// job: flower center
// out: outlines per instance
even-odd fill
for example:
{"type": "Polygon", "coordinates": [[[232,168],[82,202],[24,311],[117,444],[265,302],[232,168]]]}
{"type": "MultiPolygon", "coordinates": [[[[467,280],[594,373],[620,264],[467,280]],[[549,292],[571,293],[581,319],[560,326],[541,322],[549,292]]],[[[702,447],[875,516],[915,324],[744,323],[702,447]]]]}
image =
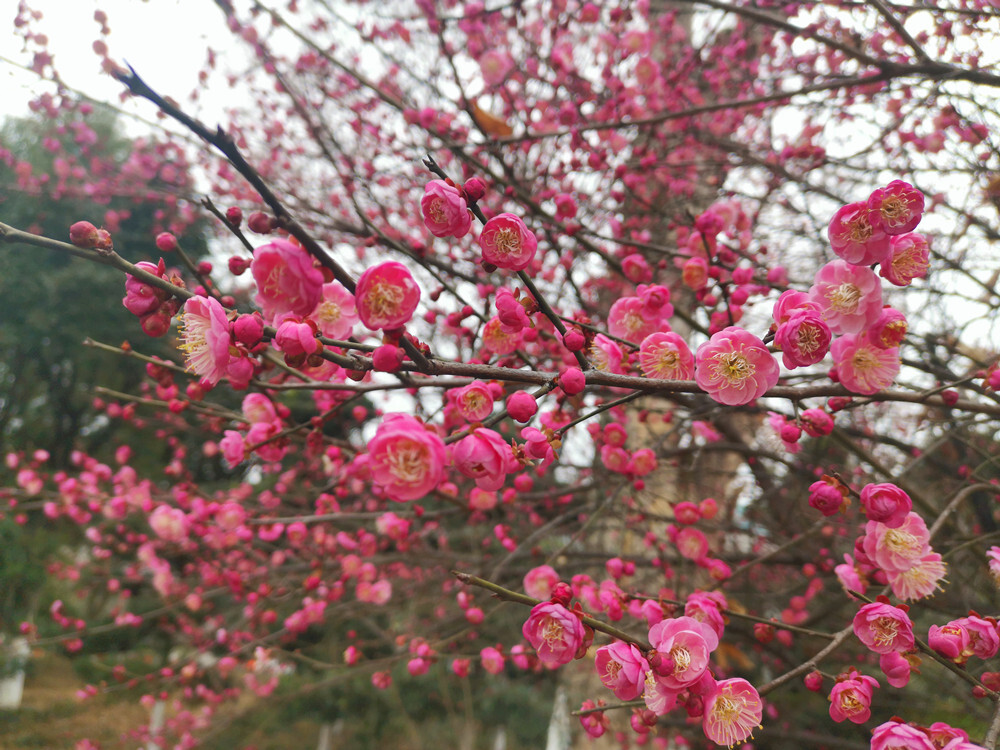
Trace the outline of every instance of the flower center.
{"type": "Polygon", "coordinates": [[[465,394],[463,400],[463,404],[466,410],[472,412],[478,411],[484,404],[485,400],[482,394],[478,392],[472,392],[465,394]]]}
{"type": "Polygon", "coordinates": [[[634,312],[630,312],[625,315],[622,320],[624,328],[631,334],[633,334],[642,328],[645,322],[642,316],[634,312]]]}
{"type": "Polygon", "coordinates": [[[755,368],[744,355],[737,352],[730,352],[717,355],[714,370],[716,378],[727,380],[731,385],[740,385],[754,374],[755,368]]]}
{"type": "Polygon", "coordinates": [[[922,546],[915,535],[897,529],[888,529],[883,536],[885,546],[893,553],[907,557],[916,557],[922,550],[922,546]]]}
{"type": "Polygon", "coordinates": [[[863,243],[870,239],[873,233],[872,227],[866,215],[861,215],[851,222],[849,233],[850,239],[854,242],[863,243]]]}
{"type": "Polygon", "coordinates": [[[412,442],[390,448],[387,452],[386,461],[390,473],[401,482],[409,484],[416,484],[421,482],[426,475],[427,467],[426,452],[420,444],[412,442]]]}
{"type": "Polygon", "coordinates": [[[552,617],[547,617],[542,628],[542,638],[545,643],[551,647],[562,642],[563,638],[563,626],[552,617]]]}
{"type": "Polygon", "coordinates": [[[674,375],[679,365],[679,356],[675,350],[668,348],[663,348],[658,351],[654,360],[653,371],[659,374],[671,377],[674,375]]]}
{"type": "Polygon", "coordinates": [[[613,682],[617,681],[618,675],[622,667],[620,663],[614,660],[610,660],[607,665],[604,676],[604,680],[608,682],[613,682]]]}
{"type": "Polygon", "coordinates": [[[860,289],[855,285],[849,282],[845,282],[827,292],[827,297],[830,302],[831,308],[836,312],[842,314],[851,314],[855,313],[862,296],[860,289]]]}
{"type": "Polygon", "coordinates": [[[690,667],[691,661],[691,655],[687,648],[680,646],[676,646],[671,649],[670,654],[675,663],[674,674],[679,674],[684,672],[690,667]]]}
{"type": "Polygon", "coordinates": [[[447,222],[447,216],[444,207],[444,201],[440,198],[436,198],[430,202],[430,203],[428,212],[435,223],[443,223],[447,222]]]}
{"type": "Polygon", "coordinates": [[[507,227],[496,230],[494,234],[494,244],[497,252],[501,255],[505,256],[519,252],[521,243],[519,233],[514,229],[507,227]]]}
{"type": "Polygon", "coordinates": [[[899,622],[893,618],[884,616],[876,619],[873,624],[872,629],[874,636],[875,644],[881,646],[889,646],[894,642],[898,634],[899,622]]]}
{"type": "Polygon", "coordinates": [[[803,354],[810,355],[817,351],[820,346],[820,331],[818,327],[808,324],[804,324],[798,327],[797,336],[797,344],[799,351],[803,354]]]}
{"type": "Polygon", "coordinates": [[[890,223],[895,219],[902,219],[908,214],[908,202],[899,196],[893,196],[883,200],[880,209],[881,215],[890,223]]]}
{"type": "Polygon", "coordinates": [[[340,320],[342,313],[340,305],[333,301],[325,301],[320,304],[318,311],[318,316],[322,322],[330,324],[335,323],[340,320]]]}
{"type": "Polygon", "coordinates": [[[879,362],[875,355],[867,348],[860,348],[854,355],[851,361],[854,368],[860,372],[866,372],[878,366],[879,362]]]}
{"type": "Polygon", "coordinates": [[[382,281],[374,283],[366,298],[367,303],[373,319],[377,320],[392,317],[397,311],[405,295],[404,291],[401,287],[382,281]]]}

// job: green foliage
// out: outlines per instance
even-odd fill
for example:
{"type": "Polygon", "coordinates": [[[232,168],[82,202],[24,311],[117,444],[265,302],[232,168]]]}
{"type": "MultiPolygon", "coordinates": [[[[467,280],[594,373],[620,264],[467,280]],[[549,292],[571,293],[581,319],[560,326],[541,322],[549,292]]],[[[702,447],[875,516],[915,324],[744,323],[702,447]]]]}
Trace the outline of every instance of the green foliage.
{"type": "MultiPolygon", "coordinates": [[[[124,334],[144,339],[144,352],[167,346],[165,342],[152,343],[141,332],[137,319],[113,301],[123,296],[123,279],[109,269],[64,255],[15,244],[0,255],[0,438],[8,450],[46,449],[57,466],[65,466],[74,446],[98,453],[109,444],[113,427],[92,409],[92,386],[98,383],[118,391],[134,388],[143,376],[141,365],[123,365],[108,355],[82,346],[87,337],[117,345],[124,334]]],[[[175,187],[158,178],[144,185],[145,193],[114,194],[129,184],[112,171],[124,167],[138,146],[123,135],[111,110],[96,109],[84,118],[67,116],[65,122],[38,118],[8,120],[0,129],[0,142],[9,154],[7,163],[0,159],[0,222],[58,239],[67,239],[70,224],[85,219],[100,227],[109,209],[122,218],[113,233],[116,252],[134,262],[159,258],[154,241],[167,216],[150,200],[175,187]],[[98,199],[103,205],[95,208],[95,198],[83,186],[85,182],[106,186],[108,193],[98,199]],[[37,180],[19,179],[17,164],[29,164],[37,180]],[[80,167],[85,173],[65,177],[67,164],[80,167]],[[84,123],[96,137],[88,139],[78,137],[84,123]]],[[[208,246],[202,232],[196,230],[181,238],[182,245],[193,258],[203,256],[208,246]]],[[[172,174],[175,186],[188,178],[172,174]]]]}

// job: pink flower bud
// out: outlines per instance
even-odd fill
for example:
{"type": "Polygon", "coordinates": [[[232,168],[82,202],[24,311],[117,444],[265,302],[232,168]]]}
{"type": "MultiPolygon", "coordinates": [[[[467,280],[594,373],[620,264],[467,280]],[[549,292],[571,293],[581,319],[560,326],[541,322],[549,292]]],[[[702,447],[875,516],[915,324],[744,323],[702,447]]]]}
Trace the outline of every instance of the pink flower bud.
{"type": "Polygon", "coordinates": [[[496,267],[516,271],[524,270],[533,259],[537,248],[537,239],[517,215],[509,213],[502,213],[489,220],[484,227],[479,240],[483,261],[496,267]]]}
{"type": "Polygon", "coordinates": [[[241,343],[249,348],[256,346],[261,340],[263,333],[263,320],[259,314],[244,314],[239,316],[233,324],[232,329],[237,342],[241,343]]]}
{"type": "Polygon", "coordinates": [[[526,423],[537,413],[538,409],[537,403],[534,397],[526,391],[516,391],[508,397],[506,404],[508,414],[516,421],[522,423],[526,423]]]}
{"type": "Polygon", "coordinates": [[[156,238],[155,243],[157,248],[162,252],[171,252],[176,250],[178,246],[177,238],[172,234],[167,232],[162,232],[156,238]]]}
{"type": "Polygon", "coordinates": [[[275,228],[275,224],[273,218],[262,212],[254,212],[249,215],[247,226],[250,230],[257,234],[268,234],[275,228]]]}
{"type": "Polygon", "coordinates": [[[481,200],[484,196],[486,192],[486,184],[481,178],[473,177],[465,182],[463,189],[469,199],[474,202],[481,200]]]}
{"type": "Polygon", "coordinates": [[[243,211],[237,206],[233,206],[228,208],[225,215],[228,222],[234,227],[238,227],[241,223],[243,219],[243,211]]]}
{"type": "Polygon", "coordinates": [[[563,338],[563,342],[567,349],[572,352],[580,351],[585,347],[586,339],[583,333],[576,329],[570,328],[563,338]]]}
{"type": "Polygon", "coordinates": [[[575,367],[564,368],[560,373],[559,378],[559,384],[563,391],[568,395],[574,395],[583,391],[586,386],[586,377],[580,369],[575,367]]]}
{"type": "Polygon", "coordinates": [[[69,234],[71,243],[78,247],[89,249],[97,247],[99,241],[98,230],[94,225],[86,221],[80,221],[71,225],[69,234]]]}
{"type": "Polygon", "coordinates": [[[228,267],[230,272],[235,276],[241,276],[251,265],[251,260],[238,256],[231,256],[228,260],[228,267]]]}
{"type": "Polygon", "coordinates": [[[868,520],[879,522],[892,529],[902,526],[912,508],[912,501],[906,492],[890,482],[881,484],[869,484],[862,489],[860,495],[861,503],[865,510],[868,520]]]}
{"type": "Polygon", "coordinates": [[[372,355],[372,366],[376,371],[385,372],[393,372],[399,369],[404,357],[404,352],[400,347],[390,344],[384,344],[375,349],[372,355]]]}

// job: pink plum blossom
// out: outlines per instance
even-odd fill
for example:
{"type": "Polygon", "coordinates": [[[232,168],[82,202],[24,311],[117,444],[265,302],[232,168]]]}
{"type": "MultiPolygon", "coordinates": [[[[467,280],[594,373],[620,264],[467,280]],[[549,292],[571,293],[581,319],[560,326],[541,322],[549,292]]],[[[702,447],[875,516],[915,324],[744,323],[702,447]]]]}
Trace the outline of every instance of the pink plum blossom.
{"type": "Polygon", "coordinates": [[[740,678],[733,678],[716,682],[714,687],[704,698],[703,730],[708,739],[720,746],[732,747],[750,738],[754,729],[759,728],[763,713],[763,705],[758,692],[747,680],[740,678]]]}
{"type": "Polygon", "coordinates": [[[874,190],[866,203],[873,227],[889,235],[895,236],[911,232],[921,220],[924,207],[924,195],[911,185],[901,180],[894,180],[885,187],[874,190]]]}
{"type": "Polygon", "coordinates": [[[718,592],[710,592],[694,591],[688,598],[685,604],[684,615],[710,627],[719,639],[722,638],[725,628],[725,623],[721,609],[726,608],[726,601],[724,596],[718,592]]]}
{"type": "Polygon", "coordinates": [[[612,305],[608,315],[608,331],[613,336],[633,342],[638,343],[661,328],[665,322],[657,315],[650,315],[643,300],[638,297],[622,297],[615,301],[612,305]]]}
{"type": "Polygon", "coordinates": [[[524,576],[523,583],[525,593],[533,598],[545,600],[550,598],[552,594],[553,588],[560,579],[557,572],[550,566],[546,565],[541,565],[532,569],[524,576]]]}
{"type": "Polygon", "coordinates": [[[819,511],[825,516],[831,516],[839,512],[845,501],[845,494],[839,485],[826,481],[818,481],[809,486],[810,494],[808,500],[809,506],[819,511]]]}
{"type": "Polygon", "coordinates": [[[861,675],[853,668],[847,677],[840,677],[833,687],[829,697],[831,703],[829,711],[831,718],[836,722],[843,722],[845,719],[857,724],[865,723],[870,717],[870,707],[874,689],[880,685],[875,678],[865,675],[861,675]]]}
{"type": "Polygon", "coordinates": [[[452,456],[455,468],[464,475],[475,480],[479,488],[489,490],[497,490],[503,485],[508,474],[515,472],[520,465],[514,456],[510,445],[495,431],[483,428],[475,428],[470,434],[459,441],[452,447],[452,456]]]}
{"type": "Polygon", "coordinates": [[[497,267],[515,271],[520,271],[527,267],[534,257],[537,247],[537,241],[534,235],[519,217],[510,213],[502,213],[488,220],[479,239],[483,261],[497,267]]]}
{"type": "Polygon", "coordinates": [[[502,356],[513,353],[521,345],[522,337],[520,330],[509,331],[499,317],[492,317],[483,327],[481,334],[482,343],[485,349],[502,356]]]}
{"type": "Polygon", "coordinates": [[[889,238],[879,222],[873,221],[867,202],[857,202],[842,207],[835,214],[829,226],[828,233],[832,248],[837,255],[845,261],[853,265],[868,266],[883,262],[890,250],[889,238]]]}
{"type": "Polygon", "coordinates": [[[936,747],[927,734],[919,728],[908,725],[895,720],[891,720],[872,729],[871,750],[936,750],[936,747]]]}
{"type": "Polygon", "coordinates": [[[460,238],[465,236],[471,228],[472,218],[465,198],[459,189],[440,179],[429,181],[425,188],[425,193],[421,200],[421,208],[425,225],[435,237],[451,237],[460,238]]]}
{"type": "Polygon", "coordinates": [[[646,672],[651,668],[638,649],[633,644],[616,641],[597,650],[595,660],[596,670],[603,684],[614,692],[617,698],[624,701],[633,700],[639,697],[643,692],[646,672]]]}
{"type": "Polygon", "coordinates": [[[862,577],[854,560],[849,554],[844,554],[845,563],[835,566],[834,571],[843,588],[847,591],[855,591],[864,594],[867,589],[867,585],[862,577]]]}
{"type": "Polygon", "coordinates": [[[674,332],[653,332],[641,341],[639,352],[639,364],[642,372],[647,378],[676,380],[691,380],[695,374],[694,357],[684,339],[674,332]]]}
{"type": "Polygon", "coordinates": [[[222,439],[219,444],[224,460],[229,468],[234,468],[246,458],[246,446],[244,438],[240,432],[233,430],[226,430],[222,439]]]}
{"type": "Polygon", "coordinates": [[[386,417],[368,446],[372,478],[382,488],[389,499],[400,502],[419,499],[435,489],[443,477],[447,456],[442,440],[413,417],[401,414],[393,414],[386,417]]]}
{"type": "Polygon", "coordinates": [[[987,564],[990,574],[997,585],[1000,586],[1000,546],[993,546],[986,552],[987,564]]]}
{"type": "Polygon", "coordinates": [[[514,62],[508,53],[502,50],[493,48],[486,51],[478,60],[485,85],[489,87],[495,86],[503,82],[514,67],[514,62]]]}
{"type": "Polygon", "coordinates": [[[878,319],[867,331],[869,341],[877,347],[883,349],[888,349],[900,346],[905,338],[908,330],[908,324],[904,314],[893,308],[885,306],[878,319]]]}
{"type": "Polygon", "coordinates": [[[504,668],[504,658],[500,651],[494,647],[486,647],[481,650],[480,655],[481,663],[485,671],[495,675],[501,673],[504,668]]]}
{"type": "Polygon", "coordinates": [[[322,349],[322,345],[316,337],[316,330],[308,324],[293,317],[287,317],[278,325],[274,340],[275,347],[288,357],[305,357],[322,349]]]}
{"type": "Polygon", "coordinates": [[[809,408],[801,412],[799,416],[799,421],[804,431],[811,437],[818,437],[829,435],[832,431],[834,427],[834,422],[832,417],[821,408],[809,408]]]}
{"type": "Polygon", "coordinates": [[[164,505],[160,505],[150,514],[149,523],[153,531],[162,539],[169,542],[180,542],[187,538],[190,526],[189,518],[181,508],[174,508],[164,505]]]}
{"type": "Polygon", "coordinates": [[[881,264],[879,271],[880,275],[894,285],[904,287],[910,285],[915,278],[925,278],[929,267],[929,248],[927,239],[919,233],[909,233],[891,237],[890,243],[891,247],[887,261],[881,264]]]}
{"type": "Polygon", "coordinates": [[[321,299],[315,308],[308,317],[315,322],[323,336],[331,339],[344,340],[350,336],[354,325],[359,319],[357,312],[354,296],[338,282],[334,281],[323,285],[321,299]]]}
{"type": "Polygon", "coordinates": [[[957,664],[965,664],[972,653],[970,633],[960,622],[952,621],[943,626],[932,624],[929,629],[928,638],[928,644],[934,651],[957,664]]]}
{"type": "MultiPolygon", "coordinates": [[[[140,317],[154,312],[170,296],[168,292],[157,287],[147,284],[131,274],[126,274],[126,280],[125,284],[126,294],[122,301],[125,308],[132,314],[140,317]]],[[[166,271],[162,259],[159,265],[146,261],[141,261],[135,264],[136,268],[145,271],[162,278],[166,271]]]]}
{"type": "Polygon", "coordinates": [[[711,339],[699,346],[695,358],[696,363],[695,380],[714,400],[727,405],[744,405],[760,397],[778,382],[779,372],[778,364],[759,339],[744,329],[732,326],[712,335],[711,339]]]}
{"type": "Polygon", "coordinates": [[[853,619],[853,632],[869,649],[880,654],[911,651],[914,647],[914,639],[911,622],[905,610],[883,602],[874,602],[863,605],[853,619]]]}
{"type": "Polygon", "coordinates": [[[266,422],[274,422],[278,420],[278,415],[274,405],[270,398],[266,395],[262,393],[251,393],[245,396],[241,405],[242,414],[248,423],[252,424],[266,422]]]}
{"type": "Polygon", "coordinates": [[[867,523],[862,545],[863,550],[873,564],[887,572],[903,572],[910,569],[919,559],[929,551],[929,533],[924,521],[917,513],[908,512],[897,527],[891,528],[882,523],[871,521],[867,523]]]}
{"type": "Polygon", "coordinates": [[[891,529],[899,528],[908,518],[913,506],[912,501],[908,494],[893,483],[867,484],[860,492],[860,501],[865,511],[868,520],[880,523],[891,529]]]}
{"type": "Polygon", "coordinates": [[[830,347],[838,377],[842,385],[852,392],[867,395],[872,395],[891,386],[901,367],[900,353],[898,348],[883,349],[876,346],[864,335],[848,334],[835,339],[830,347]]]}
{"type": "Polygon", "coordinates": [[[560,603],[542,602],[533,607],[529,616],[522,628],[522,633],[536,651],[540,660],[546,663],[556,665],[566,664],[574,659],[584,642],[585,632],[583,624],[577,616],[560,603]]]}
{"type": "Polygon", "coordinates": [[[898,688],[902,688],[908,684],[913,666],[907,657],[895,651],[891,651],[880,655],[879,663],[889,685],[898,688]]]}
{"type": "Polygon", "coordinates": [[[800,312],[820,312],[821,308],[808,293],[790,289],[783,292],[779,297],[772,310],[772,316],[775,324],[779,326],[789,321],[792,316],[800,312]]]}
{"type": "Polygon", "coordinates": [[[957,619],[952,623],[965,629],[969,636],[969,647],[971,654],[981,659],[992,659],[1000,649],[1000,636],[995,622],[985,619],[974,614],[970,614],[969,616],[957,619]]]}
{"type": "Polygon", "coordinates": [[[611,339],[602,334],[597,334],[594,338],[589,351],[591,361],[596,369],[606,372],[618,374],[623,374],[622,363],[624,355],[620,346],[611,339]]]}
{"type": "Polygon", "coordinates": [[[789,369],[816,364],[824,358],[829,350],[832,334],[829,328],[818,312],[809,310],[798,310],[787,321],[779,325],[775,332],[774,342],[777,348],[781,350],[783,366],[789,369]]]}
{"type": "Polygon", "coordinates": [[[888,581],[894,595],[905,602],[924,598],[931,595],[937,589],[946,572],[946,566],[939,553],[931,551],[923,555],[909,568],[903,571],[887,572],[888,581]]]}
{"type": "Polygon", "coordinates": [[[518,298],[508,288],[500,288],[496,293],[495,303],[501,327],[505,333],[516,334],[526,328],[532,328],[533,324],[525,307],[518,298]]]}
{"type": "Polygon", "coordinates": [[[355,293],[355,301],[359,318],[364,326],[372,330],[384,329],[389,330],[401,328],[409,321],[419,302],[421,294],[420,289],[407,268],[400,263],[393,261],[386,261],[363,272],[357,282],[355,293]]]}
{"type": "Polygon", "coordinates": [[[492,412],[494,403],[492,394],[486,383],[477,380],[467,385],[449,392],[448,397],[454,404],[459,413],[465,419],[471,422],[480,422],[488,417],[492,412]]]}
{"type": "Polygon", "coordinates": [[[882,310],[882,294],[878,278],[872,270],[866,267],[852,265],[842,260],[836,260],[822,266],[815,276],[814,283],[809,293],[813,300],[818,306],[832,333],[837,334],[858,333],[876,321],[882,310]]]}
{"type": "Polygon", "coordinates": [[[218,383],[226,374],[231,359],[230,348],[231,339],[229,323],[224,308],[215,298],[196,295],[186,300],[181,318],[181,343],[179,347],[184,353],[188,370],[196,374],[212,386],[218,383]]]}
{"type": "MultiPolygon", "coordinates": [[[[672,667],[665,673],[656,673],[656,681],[667,690],[680,691],[696,683],[707,670],[710,653],[718,646],[719,640],[715,631],[709,626],[690,617],[685,616],[662,621],[652,626],[649,632],[649,641],[664,660],[668,660],[672,667]]],[[[658,667],[651,662],[655,672],[658,667]]]]}
{"type": "Polygon", "coordinates": [[[307,315],[313,311],[321,298],[323,282],[322,272],[313,265],[313,260],[306,250],[297,244],[285,239],[277,239],[256,249],[250,266],[258,291],[255,300],[268,322],[275,322],[281,315],[289,313],[301,316],[307,315]]]}

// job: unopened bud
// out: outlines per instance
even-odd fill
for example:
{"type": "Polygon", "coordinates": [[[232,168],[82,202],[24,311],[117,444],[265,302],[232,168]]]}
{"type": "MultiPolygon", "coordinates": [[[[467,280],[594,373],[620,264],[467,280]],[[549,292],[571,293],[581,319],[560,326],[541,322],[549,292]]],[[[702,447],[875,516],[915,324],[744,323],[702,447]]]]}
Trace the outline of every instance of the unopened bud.
{"type": "Polygon", "coordinates": [[[253,212],[248,219],[248,228],[252,231],[258,234],[269,234],[274,228],[274,222],[273,218],[261,212],[253,212]]]}
{"type": "Polygon", "coordinates": [[[484,181],[476,176],[466,181],[463,187],[466,194],[471,201],[478,201],[483,198],[486,192],[486,185],[484,181]]]}
{"type": "Polygon", "coordinates": [[[73,224],[70,228],[69,234],[71,243],[77,247],[89,249],[97,247],[99,241],[98,230],[92,223],[85,221],[80,221],[73,224]]]}
{"type": "Polygon", "coordinates": [[[177,249],[178,245],[176,237],[172,234],[167,232],[162,232],[156,238],[156,247],[162,252],[171,252],[177,249]]]}

